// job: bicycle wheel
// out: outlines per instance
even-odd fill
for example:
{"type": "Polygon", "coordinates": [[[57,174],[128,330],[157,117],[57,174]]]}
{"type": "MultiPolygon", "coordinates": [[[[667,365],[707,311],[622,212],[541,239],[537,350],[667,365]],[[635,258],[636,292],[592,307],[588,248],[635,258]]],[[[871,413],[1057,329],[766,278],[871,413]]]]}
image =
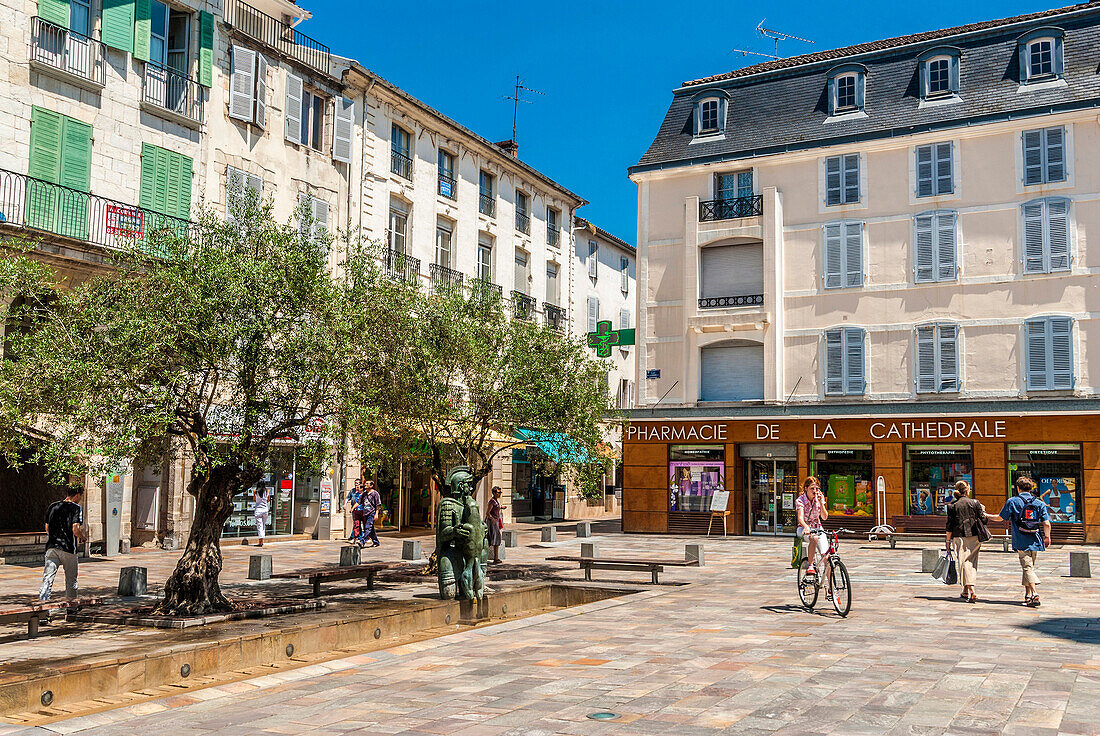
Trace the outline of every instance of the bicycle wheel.
{"type": "Polygon", "coordinates": [[[816,603],[819,593],[816,575],[808,575],[807,572],[811,561],[807,558],[802,560],[797,572],[797,579],[796,581],[800,600],[805,607],[812,610],[816,603]]]}
{"type": "Polygon", "coordinates": [[[830,587],[832,591],[832,599],[833,607],[840,616],[844,617],[848,615],[851,607],[851,583],[846,567],[841,560],[834,558],[831,563],[830,587]]]}

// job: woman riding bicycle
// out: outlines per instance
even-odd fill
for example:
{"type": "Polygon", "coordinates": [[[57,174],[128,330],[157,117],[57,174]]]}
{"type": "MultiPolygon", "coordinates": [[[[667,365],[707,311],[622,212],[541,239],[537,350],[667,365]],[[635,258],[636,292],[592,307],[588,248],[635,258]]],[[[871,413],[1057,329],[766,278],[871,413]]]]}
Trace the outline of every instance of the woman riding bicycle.
{"type": "MultiPolygon", "coordinates": [[[[828,539],[824,533],[811,531],[821,528],[821,524],[828,516],[825,499],[821,491],[819,480],[814,476],[809,476],[803,482],[803,493],[795,500],[798,528],[796,534],[804,540],[804,554],[810,555],[808,574],[816,575],[816,563],[828,553],[829,547],[828,539]]],[[[828,577],[828,565],[824,573],[828,577]]]]}

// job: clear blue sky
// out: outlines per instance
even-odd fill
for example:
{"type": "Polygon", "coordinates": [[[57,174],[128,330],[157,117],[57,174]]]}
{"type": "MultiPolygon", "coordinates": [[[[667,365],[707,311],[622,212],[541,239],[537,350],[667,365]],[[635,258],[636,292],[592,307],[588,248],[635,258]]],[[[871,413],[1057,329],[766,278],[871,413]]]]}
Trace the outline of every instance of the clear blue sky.
{"type": "Polygon", "coordinates": [[[754,30],[765,16],[769,27],[814,40],[814,46],[792,41],[780,43],[779,54],[790,55],[1067,5],[1072,1],[926,0],[920,3],[888,3],[881,0],[852,0],[841,4],[825,2],[683,2],[572,0],[544,3],[503,3],[424,0],[413,3],[298,0],[315,15],[299,29],[331,47],[334,52],[352,58],[488,139],[501,141],[511,136],[512,105],[502,97],[511,93],[516,74],[544,95],[520,105],[518,133],[520,158],[591,202],[579,214],[631,243],[636,243],[636,188],[625,172],[645,151],[662,120],[673,91],[682,81],[742,67],[754,59],[727,53],[733,46],[770,53],[773,47],[754,30]]]}

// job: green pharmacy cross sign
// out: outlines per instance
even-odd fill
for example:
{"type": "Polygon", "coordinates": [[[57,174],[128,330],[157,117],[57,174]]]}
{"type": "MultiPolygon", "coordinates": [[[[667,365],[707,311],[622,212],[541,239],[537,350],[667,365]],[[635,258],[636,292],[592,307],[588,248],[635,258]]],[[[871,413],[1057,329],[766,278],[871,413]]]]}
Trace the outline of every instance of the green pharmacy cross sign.
{"type": "Polygon", "coordinates": [[[611,356],[611,347],[616,346],[627,346],[635,344],[635,328],[612,330],[611,320],[597,321],[597,331],[587,333],[587,343],[589,347],[595,348],[598,357],[607,358],[611,356]]]}

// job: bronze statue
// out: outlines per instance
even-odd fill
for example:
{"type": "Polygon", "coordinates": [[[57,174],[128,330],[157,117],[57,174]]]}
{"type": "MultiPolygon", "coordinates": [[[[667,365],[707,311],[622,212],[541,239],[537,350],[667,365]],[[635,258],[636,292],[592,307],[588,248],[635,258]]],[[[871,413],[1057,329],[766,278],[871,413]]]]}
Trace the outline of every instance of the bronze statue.
{"type": "Polygon", "coordinates": [[[443,497],[440,502],[437,515],[436,547],[439,591],[442,599],[471,600],[481,599],[485,592],[484,571],[486,548],[486,530],[474,495],[474,483],[471,468],[460,466],[452,469],[447,478],[443,497]]]}

